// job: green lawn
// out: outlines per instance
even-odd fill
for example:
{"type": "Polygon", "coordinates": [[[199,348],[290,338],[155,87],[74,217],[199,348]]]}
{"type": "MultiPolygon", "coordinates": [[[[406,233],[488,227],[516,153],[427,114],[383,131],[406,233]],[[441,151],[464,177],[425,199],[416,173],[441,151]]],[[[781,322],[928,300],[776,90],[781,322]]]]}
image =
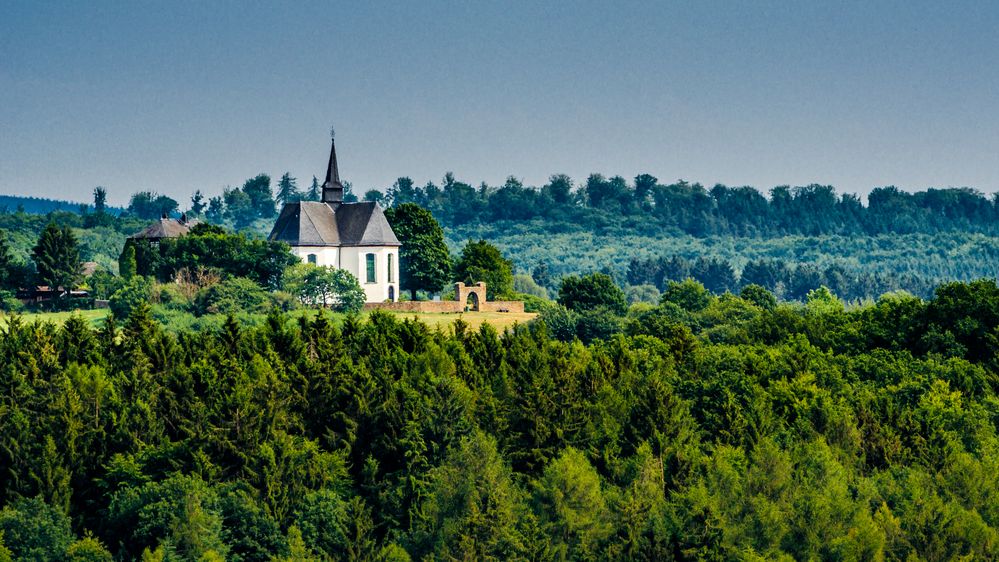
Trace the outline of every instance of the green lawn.
{"type": "MultiPolygon", "coordinates": [[[[46,321],[61,324],[73,314],[77,314],[81,316],[93,326],[99,326],[105,318],[110,312],[108,309],[86,310],[68,312],[34,312],[20,314],[25,322],[46,321]]],[[[9,313],[0,312],[0,326],[6,326],[9,313]]]]}
{"type": "Polygon", "coordinates": [[[416,318],[432,327],[439,326],[450,327],[456,320],[460,319],[469,324],[471,328],[476,329],[484,323],[488,323],[501,332],[506,328],[511,327],[516,323],[524,324],[536,317],[535,313],[470,312],[458,313],[410,313],[392,313],[401,319],[406,318],[416,318]]]}
{"type": "MultiPolygon", "coordinates": [[[[463,313],[437,313],[391,312],[400,319],[417,319],[432,327],[443,327],[450,328],[455,321],[460,319],[469,324],[472,329],[477,329],[484,323],[489,323],[500,332],[516,323],[526,323],[535,317],[534,313],[467,312],[463,313]]],[[[43,321],[61,324],[73,314],[78,314],[88,321],[93,326],[99,326],[110,311],[106,309],[99,310],[87,310],[72,312],[43,312],[25,313],[21,315],[26,322],[43,321]]],[[[0,326],[6,326],[8,314],[0,312],[0,326]]],[[[263,320],[263,315],[253,315],[254,324],[260,324],[263,320]]],[[[205,317],[209,324],[221,323],[221,319],[205,317]]],[[[313,313],[309,310],[306,314],[313,313]]]]}

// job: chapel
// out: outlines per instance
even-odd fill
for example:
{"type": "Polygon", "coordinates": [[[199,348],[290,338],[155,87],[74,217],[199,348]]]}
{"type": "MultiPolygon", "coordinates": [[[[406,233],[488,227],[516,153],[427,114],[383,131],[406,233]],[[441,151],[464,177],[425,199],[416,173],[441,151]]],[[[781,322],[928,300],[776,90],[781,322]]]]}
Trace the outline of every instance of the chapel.
{"type": "Polygon", "coordinates": [[[331,139],[331,150],[320,201],[304,201],[289,203],[284,206],[269,236],[269,240],[285,242],[302,261],[320,266],[330,266],[349,271],[357,278],[365,292],[367,303],[396,302],[398,295],[398,255],[401,244],[392,229],[379,205],[374,202],[344,202],[344,185],[340,182],[335,144],[335,139],[331,139]]]}

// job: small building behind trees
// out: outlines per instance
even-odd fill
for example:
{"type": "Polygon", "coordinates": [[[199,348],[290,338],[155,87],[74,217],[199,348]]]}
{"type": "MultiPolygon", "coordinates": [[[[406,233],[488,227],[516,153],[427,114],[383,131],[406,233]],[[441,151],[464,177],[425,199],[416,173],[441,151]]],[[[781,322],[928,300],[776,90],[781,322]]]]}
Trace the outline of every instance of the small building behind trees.
{"type": "Polygon", "coordinates": [[[148,242],[153,245],[158,244],[161,240],[171,238],[178,238],[189,233],[191,228],[200,221],[194,220],[188,220],[186,214],[182,214],[180,219],[173,219],[165,215],[155,222],[152,223],[140,232],[128,237],[131,240],[143,240],[148,242]]]}

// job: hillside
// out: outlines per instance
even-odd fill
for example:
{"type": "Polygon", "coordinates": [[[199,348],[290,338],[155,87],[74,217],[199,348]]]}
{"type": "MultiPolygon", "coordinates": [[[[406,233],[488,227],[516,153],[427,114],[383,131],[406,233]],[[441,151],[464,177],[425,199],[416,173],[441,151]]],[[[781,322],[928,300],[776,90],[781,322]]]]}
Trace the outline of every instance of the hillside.
{"type": "MultiPolygon", "coordinates": [[[[63,211],[77,213],[81,212],[81,206],[88,205],[84,203],[14,195],[0,195],[0,211],[7,212],[15,212],[21,210],[26,213],[37,214],[47,214],[56,211],[63,211]]],[[[107,212],[114,214],[120,214],[124,209],[116,207],[108,207],[107,212]]]]}

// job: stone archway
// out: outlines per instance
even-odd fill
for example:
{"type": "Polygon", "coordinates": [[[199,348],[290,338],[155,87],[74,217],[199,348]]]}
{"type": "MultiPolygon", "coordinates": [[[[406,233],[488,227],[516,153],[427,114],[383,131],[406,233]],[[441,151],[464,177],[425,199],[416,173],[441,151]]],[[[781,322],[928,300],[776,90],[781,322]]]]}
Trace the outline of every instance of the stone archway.
{"type": "Polygon", "coordinates": [[[479,311],[479,300],[476,292],[468,292],[468,298],[465,305],[465,311],[479,311]]]}
{"type": "Polygon", "coordinates": [[[473,286],[468,286],[460,282],[455,284],[455,300],[461,303],[462,309],[474,311],[479,311],[482,303],[486,303],[486,286],[484,282],[480,282],[473,286]]]}

